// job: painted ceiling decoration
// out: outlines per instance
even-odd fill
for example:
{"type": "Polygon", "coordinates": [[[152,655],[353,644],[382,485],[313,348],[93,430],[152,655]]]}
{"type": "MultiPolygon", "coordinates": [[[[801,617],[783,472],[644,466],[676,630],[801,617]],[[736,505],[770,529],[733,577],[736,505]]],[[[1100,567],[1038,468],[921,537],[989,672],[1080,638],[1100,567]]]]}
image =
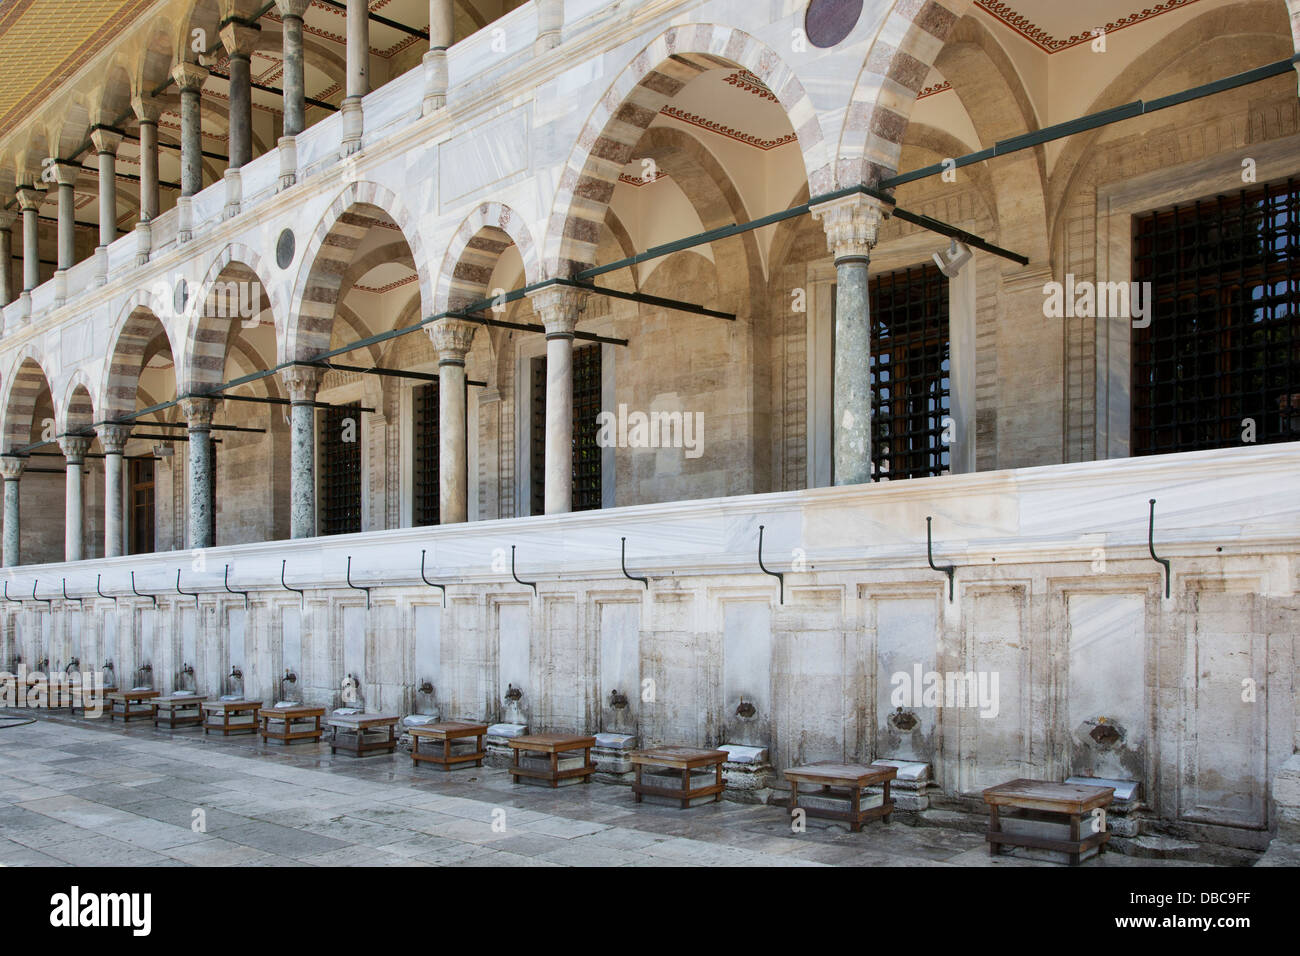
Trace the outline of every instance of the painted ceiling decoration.
{"type": "Polygon", "coordinates": [[[1049,54],[1092,42],[1095,30],[1100,28],[1108,34],[1197,2],[1197,0],[1164,0],[1136,10],[1131,9],[1131,0],[1096,0],[1087,4],[1064,3],[1060,0],[1019,0],[1010,4],[997,0],[975,0],[975,6],[1049,54]]]}
{"type": "Polygon", "coordinates": [[[0,82],[0,135],[7,132],[33,111],[64,82],[114,39],[155,0],[10,0],[0,13],[0,63],[4,64],[3,78],[0,82]]]}

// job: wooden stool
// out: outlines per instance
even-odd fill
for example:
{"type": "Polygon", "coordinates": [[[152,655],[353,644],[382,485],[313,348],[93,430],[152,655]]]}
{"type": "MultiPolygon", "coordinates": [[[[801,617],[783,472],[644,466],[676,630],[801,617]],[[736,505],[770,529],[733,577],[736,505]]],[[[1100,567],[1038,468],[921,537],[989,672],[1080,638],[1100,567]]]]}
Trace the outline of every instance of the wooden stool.
{"type": "Polygon", "coordinates": [[[363,714],[348,715],[331,714],[328,722],[332,732],[331,741],[331,755],[339,749],[356,757],[361,757],[368,753],[379,752],[393,753],[396,746],[395,727],[400,716],[393,714],[363,714]],[[366,740],[367,732],[386,731],[380,739],[366,740]]]}
{"type": "Polygon", "coordinates": [[[722,765],[729,757],[725,751],[678,746],[664,746],[650,749],[633,751],[628,757],[635,766],[635,780],[632,786],[636,803],[642,802],[643,795],[648,795],[679,799],[681,808],[688,808],[693,799],[710,796],[717,802],[723,792],[722,765]],[[681,771],[681,789],[675,789],[643,783],[643,770],[644,766],[674,769],[681,771]],[[711,768],[715,770],[713,782],[692,788],[691,783],[692,770],[711,768]]]}
{"type": "Polygon", "coordinates": [[[887,824],[894,805],[890,795],[890,782],[897,776],[897,767],[878,765],[868,766],[827,762],[786,769],[783,776],[791,785],[790,811],[792,816],[797,809],[803,809],[807,816],[848,821],[852,832],[860,832],[863,822],[880,817],[887,824]],[[819,798],[846,801],[846,808],[841,810],[811,806],[799,807],[799,783],[821,785],[821,792],[815,795],[819,798]],[[867,787],[883,783],[883,802],[878,806],[865,809],[861,807],[863,792],[867,787]]]}
{"type": "Polygon", "coordinates": [[[433,763],[445,770],[451,770],[460,764],[472,762],[475,767],[481,767],[485,755],[484,740],[488,725],[456,722],[452,721],[412,726],[406,731],[413,737],[411,754],[413,766],[421,762],[433,763]],[[453,754],[451,747],[455,740],[476,738],[473,752],[453,754]],[[433,751],[420,752],[419,741],[423,739],[442,742],[441,754],[435,746],[433,751]]]}
{"type": "Polygon", "coordinates": [[[203,720],[201,705],[206,700],[205,696],[194,694],[157,697],[153,702],[155,708],[153,721],[155,728],[164,722],[172,729],[177,727],[201,724],[203,720]]]}
{"type": "Polygon", "coordinates": [[[982,791],[984,800],[989,807],[989,829],[986,835],[990,856],[998,856],[1003,845],[1043,849],[1067,854],[1070,865],[1077,865],[1083,853],[1095,847],[1101,854],[1111,835],[1104,825],[1104,810],[1112,801],[1115,788],[1026,779],[1018,779],[982,791]],[[1005,822],[1029,821],[1069,828],[1068,839],[1056,839],[1046,836],[1023,832],[1006,832],[999,812],[1003,808],[1019,812],[1005,822]],[[1101,827],[1086,837],[1081,836],[1081,816],[1100,809],[1101,827]]]}
{"type": "Polygon", "coordinates": [[[279,740],[286,746],[293,741],[304,740],[318,742],[322,735],[321,719],[324,715],[325,709],[321,707],[310,707],[305,705],[288,708],[263,707],[258,712],[258,718],[261,723],[260,734],[264,741],[279,740]],[[270,726],[272,721],[283,721],[283,728],[275,731],[270,726]],[[311,728],[294,730],[295,726],[312,720],[311,728]]]}
{"type": "Polygon", "coordinates": [[[261,701],[242,699],[237,700],[225,700],[205,701],[200,705],[204,718],[202,724],[205,736],[212,731],[218,731],[224,736],[239,733],[256,733],[258,729],[257,714],[263,705],[261,701]],[[231,723],[233,717],[239,723],[231,723]]]}
{"type": "Polygon", "coordinates": [[[137,717],[152,717],[154,709],[152,701],[160,696],[160,692],[153,690],[129,690],[119,692],[109,695],[110,705],[109,711],[110,721],[117,716],[122,716],[125,723],[137,717]],[[120,704],[122,708],[119,712],[116,706],[120,704]]]}
{"type": "Polygon", "coordinates": [[[595,745],[595,738],[590,736],[580,736],[552,733],[526,735],[512,738],[508,742],[513,752],[513,761],[509,771],[517,785],[521,776],[548,781],[552,788],[556,788],[561,780],[581,777],[583,783],[589,783],[596,766],[590,761],[590,748],[595,745]],[[520,766],[520,757],[523,752],[543,753],[549,755],[549,768],[543,769],[520,766]],[[582,766],[563,769],[557,766],[561,754],[577,751],[583,751],[582,766]]]}

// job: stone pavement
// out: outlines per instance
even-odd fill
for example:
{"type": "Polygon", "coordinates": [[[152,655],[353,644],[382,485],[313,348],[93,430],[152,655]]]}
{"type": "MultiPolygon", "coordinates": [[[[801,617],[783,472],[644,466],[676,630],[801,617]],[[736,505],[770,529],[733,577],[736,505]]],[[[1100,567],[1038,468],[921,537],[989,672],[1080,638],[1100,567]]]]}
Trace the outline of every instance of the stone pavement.
{"type": "MultiPolygon", "coordinates": [[[[552,790],[514,784],[503,770],[488,768],[443,772],[424,766],[414,770],[406,753],[360,759],[330,755],[328,744],[264,745],[254,737],[206,738],[196,728],[175,733],[42,714],[35,724],[0,729],[0,865],[99,866],[247,865],[694,866],[814,866],[818,865],[997,866],[1047,865],[1011,857],[989,858],[981,834],[874,822],[858,834],[810,819],[806,833],[794,834],[782,808],[722,802],[688,810],[633,802],[629,788],[599,783],[552,790]]],[[[1151,865],[1155,862],[1109,854],[1084,866],[1151,865]]]]}

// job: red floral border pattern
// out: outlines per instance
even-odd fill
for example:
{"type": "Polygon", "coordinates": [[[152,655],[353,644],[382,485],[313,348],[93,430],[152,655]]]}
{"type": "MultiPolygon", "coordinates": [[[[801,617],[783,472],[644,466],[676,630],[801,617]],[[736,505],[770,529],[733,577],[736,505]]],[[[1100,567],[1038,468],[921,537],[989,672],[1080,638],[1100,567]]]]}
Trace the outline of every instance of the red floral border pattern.
{"type": "MultiPolygon", "coordinates": [[[[1092,30],[1066,38],[1054,37],[1000,0],[976,0],[975,5],[1027,39],[1046,52],[1053,53],[1092,41],[1094,37],[1092,30]]],[[[1148,20],[1154,17],[1191,4],[1197,0],[1165,0],[1151,6],[1124,16],[1115,21],[1098,26],[1108,33],[1148,20]]]]}
{"type": "Polygon", "coordinates": [[[952,89],[951,83],[945,79],[933,85],[923,88],[917,95],[917,100],[952,89]]]}
{"type": "Polygon", "coordinates": [[[668,106],[661,108],[660,114],[667,116],[763,150],[770,150],[796,141],[796,134],[792,132],[776,139],[768,140],[740,131],[704,117],[668,106]]]}
{"type": "Polygon", "coordinates": [[[724,81],[740,90],[751,93],[774,103],[779,102],[777,98],[763,82],[758,77],[746,70],[740,70],[725,77],[724,81]]]}

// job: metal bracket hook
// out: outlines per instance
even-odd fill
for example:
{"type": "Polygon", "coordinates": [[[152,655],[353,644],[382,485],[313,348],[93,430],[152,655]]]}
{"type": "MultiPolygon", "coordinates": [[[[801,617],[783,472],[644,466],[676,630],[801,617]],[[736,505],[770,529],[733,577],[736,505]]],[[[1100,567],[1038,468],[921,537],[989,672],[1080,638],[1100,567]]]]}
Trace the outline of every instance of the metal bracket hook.
{"type": "Polygon", "coordinates": [[[761,570],[766,574],[778,578],[780,586],[780,604],[783,605],[784,601],[784,574],[780,572],[775,572],[766,568],[763,562],[762,553],[762,544],[763,540],[764,526],[760,524],[759,528],[758,561],[761,570]]]}
{"type": "Polygon", "coordinates": [[[143,594],[137,590],[135,582],[135,575],[133,570],[131,573],[131,586],[134,594],[139,597],[146,597],[151,599],[155,608],[157,607],[157,596],[150,594],[143,594]]]}
{"type": "Polygon", "coordinates": [[[66,578],[62,578],[62,585],[63,599],[67,602],[73,600],[77,600],[82,611],[84,612],[84,599],[80,597],[71,597],[67,594],[66,587],[66,578]]]}
{"type": "Polygon", "coordinates": [[[8,581],[4,581],[4,599],[9,602],[23,604],[22,600],[10,597],[8,594],[8,581]]]}
{"type": "Polygon", "coordinates": [[[32,596],[34,601],[39,601],[48,605],[46,606],[52,606],[52,599],[42,599],[37,596],[36,591],[37,591],[38,579],[33,582],[33,594],[32,596]]]}
{"type": "Polygon", "coordinates": [[[96,590],[99,597],[113,600],[116,608],[117,606],[117,600],[116,596],[107,595],[102,592],[101,585],[102,574],[97,574],[96,590]]]}
{"type": "Polygon", "coordinates": [[[516,546],[512,545],[511,554],[511,570],[512,576],[518,584],[530,586],[533,590],[536,597],[537,589],[535,582],[524,581],[518,578],[515,567],[515,560],[516,546]]]}
{"type": "Polygon", "coordinates": [[[176,591],[183,596],[191,596],[195,598],[196,611],[199,607],[199,596],[198,592],[188,592],[181,589],[180,585],[181,569],[178,568],[176,582],[176,591]]]}
{"type": "Polygon", "coordinates": [[[347,561],[347,583],[350,588],[364,591],[366,595],[366,609],[370,610],[370,594],[371,588],[366,586],[359,586],[352,583],[350,575],[351,561],[351,556],[349,555],[347,561]]]}
{"type": "Polygon", "coordinates": [[[282,559],[281,584],[286,589],[300,594],[300,610],[304,609],[305,591],[293,587],[288,585],[285,579],[285,570],[287,559],[282,559]]]}
{"type": "Polygon", "coordinates": [[[245,609],[248,610],[249,598],[249,591],[233,589],[229,586],[228,580],[229,572],[229,565],[226,563],[223,581],[224,587],[229,593],[242,595],[244,599],[245,609]]]}
{"type": "Polygon", "coordinates": [[[425,573],[425,557],[426,551],[422,548],[421,555],[421,565],[420,572],[423,582],[428,586],[440,589],[442,600],[442,607],[446,608],[446,589],[444,585],[429,581],[425,573]]]}
{"type": "Polygon", "coordinates": [[[954,583],[955,567],[951,565],[939,566],[934,563],[932,547],[931,516],[927,516],[927,556],[930,568],[939,572],[944,573],[948,576],[949,588],[949,601],[952,602],[954,597],[954,583]]]}
{"type": "Polygon", "coordinates": [[[648,578],[641,576],[634,576],[629,573],[626,567],[626,537],[621,537],[621,565],[624,576],[630,580],[642,582],[648,590],[648,578]]]}
{"type": "Polygon", "coordinates": [[[1170,586],[1171,564],[1169,560],[1158,557],[1154,549],[1154,510],[1157,499],[1151,498],[1149,502],[1150,507],[1148,544],[1151,558],[1165,567],[1165,599],[1170,598],[1170,586]]]}

